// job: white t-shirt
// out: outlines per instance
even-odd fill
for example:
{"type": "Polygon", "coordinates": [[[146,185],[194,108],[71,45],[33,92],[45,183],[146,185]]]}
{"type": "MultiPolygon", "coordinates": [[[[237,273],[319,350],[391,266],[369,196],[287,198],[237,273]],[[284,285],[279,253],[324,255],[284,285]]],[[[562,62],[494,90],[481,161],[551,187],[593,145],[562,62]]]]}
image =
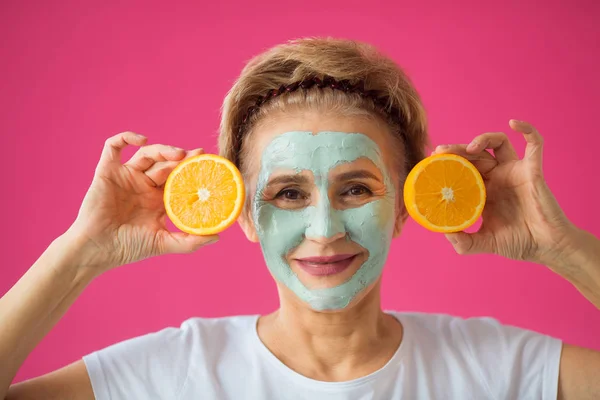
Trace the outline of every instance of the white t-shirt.
{"type": "Polygon", "coordinates": [[[501,324],[490,318],[464,319],[445,315],[388,312],[403,323],[404,337],[398,350],[384,367],[368,376],[345,382],[321,382],[302,376],[287,367],[273,355],[259,339],[256,329],[257,316],[242,316],[212,319],[194,318],[185,321],[180,328],[170,328],[119,343],[84,357],[96,399],[102,400],[169,399],[177,400],[200,399],[304,399],[308,400],[427,399],[511,399],[557,399],[557,392],[561,341],[533,332],[501,324]]]}

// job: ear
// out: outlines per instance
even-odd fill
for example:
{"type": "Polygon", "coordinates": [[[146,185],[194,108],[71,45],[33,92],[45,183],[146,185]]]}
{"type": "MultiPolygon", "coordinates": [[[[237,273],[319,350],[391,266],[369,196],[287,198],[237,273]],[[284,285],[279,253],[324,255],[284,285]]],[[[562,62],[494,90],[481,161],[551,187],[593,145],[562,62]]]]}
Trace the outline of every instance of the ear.
{"type": "Polygon", "coordinates": [[[250,207],[244,205],[244,208],[240,215],[238,219],[238,223],[248,240],[257,244],[259,241],[255,226],[251,214],[250,207]]]}
{"type": "Polygon", "coordinates": [[[403,203],[402,203],[397,211],[395,219],[395,222],[393,234],[393,238],[395,238],[399,237],[402,231],[402,229],[407,220],[409,215],[407,210],[403,203]]]}

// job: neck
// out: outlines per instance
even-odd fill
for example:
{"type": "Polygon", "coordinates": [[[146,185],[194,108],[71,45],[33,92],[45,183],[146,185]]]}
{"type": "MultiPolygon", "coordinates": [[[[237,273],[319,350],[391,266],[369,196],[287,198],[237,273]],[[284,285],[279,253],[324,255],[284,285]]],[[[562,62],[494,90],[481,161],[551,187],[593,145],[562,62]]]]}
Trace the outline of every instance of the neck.
{"type": "Polygon", "coordinates": [[[333,312],[318,312],[309,308],[285,288],[280,288],[281,307],[277,312],[259,319],[258,332],[261,339],[273,354],[289,367],[301,374],[314,379],[326,381],[342,381],[354,379],[371,373],[384,366],[394,354],[400,343],[402,336],[402,327],[394,317],[382,313],[380,305],[380,284],[378,280],[364,297],[356,300],[344,310],[333,312]]]}

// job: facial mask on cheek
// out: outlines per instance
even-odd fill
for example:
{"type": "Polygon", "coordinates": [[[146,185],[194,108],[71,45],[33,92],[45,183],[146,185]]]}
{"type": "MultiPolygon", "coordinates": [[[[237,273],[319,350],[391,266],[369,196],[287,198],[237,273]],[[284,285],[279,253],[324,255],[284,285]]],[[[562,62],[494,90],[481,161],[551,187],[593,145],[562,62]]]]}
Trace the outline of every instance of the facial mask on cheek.
{"type": "Polygon", "coordinates": [[[395,188],[387,172],[378,145],[367,136],[359,133],[323,132],[314,135],[310,132],[288,132],[277,137],[265,148],[262,157],[256,192],[253,203],[253,217],[267,266],[276,279],[285,285],[315,310],[333,310],[345,308],[354,297],[379,277],[388,254],[394,226],[395,188]],[[365,248],[369,254],[368,258],[354,275],[347,281],[335,287],[311,290],[305,287],[287,263],[286,256],[303,241],[305,235],[330,237],[341,232],[345,233],[350,239],[365,248]],[[363,157],[370,159],[382,172],[387,192],[383,197],[357,208],[338,210],[332,208],[328,197],[327,178],[330,170],[341,164],[354,161],[363,157]],[[264,201],[261,194],[271,175],[276,169],[292,169],[298,173],[307,170],[312,172],[320,195],[316,205],[299,210],[284,210],[264,201]]]}

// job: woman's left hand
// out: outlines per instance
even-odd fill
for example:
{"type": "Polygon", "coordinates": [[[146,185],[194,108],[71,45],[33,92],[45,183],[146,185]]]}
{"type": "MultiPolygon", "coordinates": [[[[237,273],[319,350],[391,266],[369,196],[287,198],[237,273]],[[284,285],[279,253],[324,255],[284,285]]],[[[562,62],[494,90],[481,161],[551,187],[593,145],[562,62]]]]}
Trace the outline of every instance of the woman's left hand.
{"type": "Polygon", "coordinates": [[[456,145],[438,146],[433,153],[453,153],[469,159],[482,174],[487,190],[487,201],[483,211],[481,228],[475,233],[460,232],[445,235],[459,254],[492,253],[513,259],[531,261],[549,266],[556,265],[562,257],[573,250],[570,244],[576,229],[563,212],[545,181],[542,166],[543,138],[533,126],[526,122],[511,120],[509,124],[512,129],[523,134],[527,144],[524,158],[520,159],[506,134],[501,132],[485,133],[476,137],[469,145],[456,145]],[[493,150],[493,156],[488,150],[493,150]]]}

